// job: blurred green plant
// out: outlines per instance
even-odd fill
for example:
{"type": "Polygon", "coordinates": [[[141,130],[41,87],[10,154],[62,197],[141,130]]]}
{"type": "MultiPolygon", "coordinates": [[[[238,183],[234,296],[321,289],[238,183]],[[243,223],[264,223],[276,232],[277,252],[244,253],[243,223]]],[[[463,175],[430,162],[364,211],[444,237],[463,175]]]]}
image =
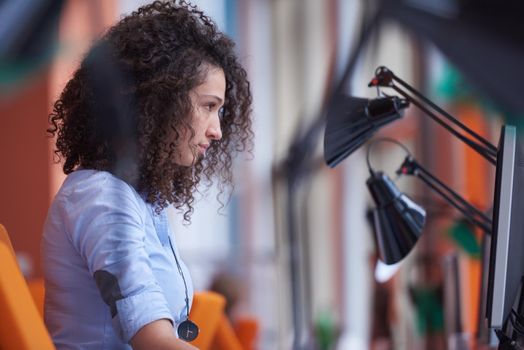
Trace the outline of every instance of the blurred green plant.
{"type": "Polygon", "coordinates": [[[471,224],[464,219],[456,220],[447,231],[448,235],[453,242],[463,251],[470,257],[476,259],[480,259],[481,254],[481,250],[480,245],[475,235],[474,230],[471,224]]]}
{"type": "Polygon", "coordinates": [[[327,350],[334,349],[336,343],[337,337],[337,330],[335,322],[332,313],[325,311],[320,313],[314,324],[314,331],[318,349],[323,350],[327,350]]]}

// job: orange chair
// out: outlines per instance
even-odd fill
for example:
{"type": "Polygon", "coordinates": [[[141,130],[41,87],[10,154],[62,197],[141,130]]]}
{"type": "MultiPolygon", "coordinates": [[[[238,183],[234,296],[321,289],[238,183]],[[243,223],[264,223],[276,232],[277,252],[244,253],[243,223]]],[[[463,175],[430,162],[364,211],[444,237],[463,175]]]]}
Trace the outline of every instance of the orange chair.
{"type": "Polygon", "coordinates": [[[199,337],[190,343],[202,350],[208,350],[212,349],[223,350],[243,350],[242,346],[237,338],[231,325],[224,313],[226,301],[224,297],[216,292],[196,292],[194,297],[190,315],[190,319],[198,325],[200,330],[199,337]]]}
{"type": "Polygon", "coordinates": [[[45,295],[44,278],[36,278],[28,281],[27,282],[28,287],[36,306],[39,313],[43,320],[44,312],[44,303],[45,295]]]}
{"type": "Polygon", "coordinates": [[[240,341],[235,332],[229,320],[226,315],[222,313],[221,318],[214,338],[212,350],[244,350],[240,341]]]}
{"type": "MultiPolygon", "coordinates": [[[[42,278],[33,279],[28,281],[28,286],[31,294],[39,312],[43,318],[43,312],[44,296],[45,292],[44,287],[44,282],[42,278]]],[[[1,223],[0,226],[0,241],[6,244],[15,258],[16,260],[16,254],[13,247],[6,229],[1,223]]]]}
{"type": "Polygon", "coordinates": [[[256,342],[258,337],[259,331],[259,324],[258,320],[253,317],[244,316],[244,317],[237,319],[234,324],[234,329],[237,336],[244,350],[254,350],[256,347],[256,342]]]}
{"type": "Polygon", "coordinates": [[[215,334],[225,307],[226,301],[222,295],[212,292],[195,292],[190,314],[190,319],[198,325],[199,329],[199,336],[191,343],[201,350],[208,350],[211,346],[215,334]]]}
{"type": "Polygon", "coordinates": [[[0,275],[0,349],[13,349],[28,350],[32,349],[47,350],[55,349],[41,317],[33,300],[27,285],[17,263],[11,247],[10,248],[3,238],[0,242],[0,264],[1,268],[0,275]]]}
{"type": "Polygon", "coordinates": [[[14,256],[15,256],[15,252],[8,234],[6,229],[1,223],[0,225],[0,242],[1,242],[5,243],[10,250],[13,255],[14,256]]]}

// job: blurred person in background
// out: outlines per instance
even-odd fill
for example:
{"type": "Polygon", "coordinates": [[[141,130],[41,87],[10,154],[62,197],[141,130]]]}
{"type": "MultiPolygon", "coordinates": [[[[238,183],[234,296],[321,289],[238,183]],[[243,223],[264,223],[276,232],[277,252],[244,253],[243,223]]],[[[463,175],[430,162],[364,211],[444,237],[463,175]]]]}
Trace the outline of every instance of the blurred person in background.
{"type": "Polygon", "coordinates": [[[208,289],[218,293],[226,298],[226,303],[224,311],[227,317],[234,323],[235,320],[241,312],[242,305],[241,304],[245,302],[246,296],[246,292],[243,284],[240,278],[232,273],[231,273],[226,270],[222,270],[215,274],[212,279],[208,289]]]}
{"type": "Polygon", "coordinates": [[[49,209],[44,229],[42,245],[46,293],[45,298],[45,321],[56,347],[62,349],[195,349],[184,340],[192,340],[189,313],[193,290],[188,270],[181,260],[167,222],[165,208],[172,204],[189,224],[197,186],[201,183],[208,186],[217,178],[221,194],[227,193],[232,181],[231,164],[236,153],[251,149],[251,93],[247,77],[234,52],[234,43],[217,29],[213,21],[187,2],[156,1],[121,19],[90,50],[54,105],[48,132],[56,138],[56,154],[63,162],[63,171],[68,175],[49,209]]]}

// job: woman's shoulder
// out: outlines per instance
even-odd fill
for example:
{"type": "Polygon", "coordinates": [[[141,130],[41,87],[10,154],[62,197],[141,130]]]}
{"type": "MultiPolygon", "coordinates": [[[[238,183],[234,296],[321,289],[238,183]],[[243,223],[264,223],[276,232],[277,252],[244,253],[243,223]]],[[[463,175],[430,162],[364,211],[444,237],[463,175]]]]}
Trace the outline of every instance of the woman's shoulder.
{"type": "Polygon", "coordinates": [[[60,190],[57,195],[57,199],[78,204],[99,203],[105,203],[109,205],[112,203],[117,206],[121,206],[125,203],[128,205],[135,205],[142,208],[146,205],[141,197],[130,184],[115,176],[109,172],[89,169],[81,169],[70,173],[66,178],[60,190]]]}
{"type": "Polygon", "coordinates": [[[93,190],[97,191],[112,190],[132,191],[132,187],[124,181],[115,176],[109,172],[100,170],[86,169],[80,169],[74,171],[67,176],[61,188],[61,192],[86,191],[93,190]]]}
{"type": "Polygon", "coordinates": [[[98,225],[113,222],[123,222],[141,226],[147,221],[148,209],[146,204],[132,186],[108,172],[93,170],[76,170],[67,176],[51,205],[48,212],[44,231],[44,235],[49,237],[65,230],[74,239],[81,239],[86,229],[92,225],[98,225]]]}

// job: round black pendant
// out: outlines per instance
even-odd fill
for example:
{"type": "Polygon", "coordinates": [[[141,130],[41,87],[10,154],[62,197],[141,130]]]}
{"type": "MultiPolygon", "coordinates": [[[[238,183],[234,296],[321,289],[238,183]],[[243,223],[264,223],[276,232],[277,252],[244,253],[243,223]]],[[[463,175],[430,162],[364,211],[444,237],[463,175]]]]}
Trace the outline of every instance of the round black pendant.
{"type": "Polygon", "coordinates": [[[177,331],[179,338],[184,340],[185,341],[189,342],[194,340],[198,337],[199,330],[198,326],[190,320],[188,319],[179,324],[177,331]]]}

